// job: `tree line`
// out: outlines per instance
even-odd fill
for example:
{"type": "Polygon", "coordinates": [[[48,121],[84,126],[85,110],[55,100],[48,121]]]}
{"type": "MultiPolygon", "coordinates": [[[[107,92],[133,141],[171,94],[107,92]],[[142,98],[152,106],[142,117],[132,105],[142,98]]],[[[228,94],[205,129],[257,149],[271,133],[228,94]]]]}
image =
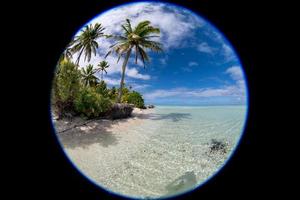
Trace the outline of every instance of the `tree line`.
{"type": "Polygon", "coordinates": [[[123,35],[112,35],[103,33],[105,29],[98,23],[85,26],[79,35],[75,36],[63,53],[59,60],[55,73],[53,82],[52,101],[52,105],[56,114],[61,118],[67,115],[81,115],[89,118],[101,116],[107,112],[111,107],[113,103],[130,103],[139,108],[144,108],[144,100],[141,94],[126,87],[125,82],[125,77],[126,67],[133,51],[136,64],[140,60],[144,65],[151,60],[145,50],[149,49],[156,52],[162,52],[162,44],[158,42],[151,40],[151,38],[159,37],[160,30],[152,26],[150,21],[143,21],[139,23],[133,28],[129,19],[126,19],[125,24],[121,25],[123,31],[123,35]],[[111,54],[116,54],[118,57],[117,64],[122,57],[124,59],[121,68],[121,76],[119,88],[108,88],[103,78],[104,73],[106,74],[110,65],[107,61],[103,60],[99,62],[96,68],[90,64],[85,67],[80,68],[79,63],[83,56],[85,61],[90,62],[92,56],[96,56],[100,44],[96,40],[103,37],[109,40],[113,40],[115,43],[111,45],[104,59],[111,54]],[[101,80],[95,75],[99,72],[101,75],[101,80]],[[73,61],[73,55],[78,55],[74,63],[73,61]]]}

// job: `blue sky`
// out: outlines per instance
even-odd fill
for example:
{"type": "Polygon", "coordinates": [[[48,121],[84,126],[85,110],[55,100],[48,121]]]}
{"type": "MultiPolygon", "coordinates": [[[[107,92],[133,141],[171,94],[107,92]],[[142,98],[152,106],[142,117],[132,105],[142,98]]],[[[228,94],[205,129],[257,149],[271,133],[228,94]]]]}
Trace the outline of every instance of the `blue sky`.
{"type": "MultiPolygon", "coordinates": [[[[236,104],[246,104],[246,87],[241,65],[234,51],[223,35],[204,19],[186,9],[168,4],[160,3],[147,2],[141,3],[127,4],[110,10],[101,14],[93,19],[87,24],[101,23],[105,28],[105,33],[110,34],[122,34],[121,24],[124,24],[126,18],[131,20],[134,27],[139,21],[150,20],[153,26],[160,28],[161,32],[161,37],[156,39],[164,45],[164,53],[160,54],[149,52],[151,60],[144,69],[142,63],[134,64],[133,54],[127,67],[125,80],[126,84],[132,86],[134,90],[138,91],[143,94],[147,104],[182,105],[213,105],[236,104]]],[[[120,79],[122,60],[117,64],[117,55],[113,55],[106,58],[110,65],[108,73],[104,78],[109,86],[118,86],[120,79]]],[[[80,66],[84,67],[89,63],[96,66],[104,57],[113,41],[102,38],[98,40],[99,47],[97,55],[88,63],[81,59],[80,66]]],[[[74,60],[78,57],[74,54],[74,60]]]]}

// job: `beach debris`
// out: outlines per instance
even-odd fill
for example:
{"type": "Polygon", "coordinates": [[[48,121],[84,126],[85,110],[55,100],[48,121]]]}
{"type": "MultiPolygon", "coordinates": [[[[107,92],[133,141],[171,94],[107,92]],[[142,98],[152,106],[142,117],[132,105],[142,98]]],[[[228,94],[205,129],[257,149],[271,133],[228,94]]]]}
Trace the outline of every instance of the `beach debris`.
{"type": "Polygon", "coordinates": [[[227,151],[228,144],[223,141],[215,139],[212,139],[210,144],[209,149],[210,153],[214,153],[218,152],[223,153],[225,154],[227,151]]]}

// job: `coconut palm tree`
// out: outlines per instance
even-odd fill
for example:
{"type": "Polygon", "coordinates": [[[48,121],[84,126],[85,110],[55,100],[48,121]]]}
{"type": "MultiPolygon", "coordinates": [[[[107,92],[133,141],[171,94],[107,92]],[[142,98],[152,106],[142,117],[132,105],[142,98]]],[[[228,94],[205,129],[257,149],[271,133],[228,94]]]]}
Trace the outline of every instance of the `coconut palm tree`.
{"type": "Polygon", "coordinates": [[[122,56],[124,60],[122,67],[122,74],[120,84],[119,92],[117,102],[121,102],[122,90],[124,83],[125,72],[128,61],[133,49],[135,52],[135,62],[136,64],[139,57],[143,63],[145,68],[145,62],[149,62],[150,60],[145,50],[145,49],[149,49],[158,52],[162,52],[162,44],[158,42],[149,39],[160,36],[156,35],[150,35],[153,34],[159,34],[160,32],[159,28],[156,28],[150,25],[151,21],[143,21],[139,23],[136,27],[132,28],[131,24],[129,19],[126,19],[126,23],[122,27],[125,33],[121,36],[109,36],[117,41],[111,46],[111,50],[107,53],[106,57],[114,51],[118,56],[118,62],[122,56]]]}
{"type": "Polygon", "coordinates": [[[96,72],[101,71],[101,80],[103,80],[103,73],[104,71],[107,75],[107,71],[106,70],[109,66],[109,65],[107,61],[102,61],[97,65],[98,67],[98,69],[96,69],[96,72]]]}
{"type": "Polygon", "coordinates": [[[96,56],[96,51],[99,46],[96,40],[99,38],[104,36],[103,32],[104,28],[98,23],[97,23],[93,26],[92,24],[85,26],[85,29],[81,31],[81,34],[75,37],[73,41],[70,44],[72,54],[77,53],[79,53],[76,62],[78,66],[82,53],[86,54],[85,55],[84,60],[90,61],[92,53],[96,56]]]}
{"type": "Polygon", "coordinates": [[[85,67],[87,68],[82,68],[82,72],[81,70],[83,84],[86,86],[93,86],[97,84],[98,79],[95,75],[96,71],[93,69],[93,65],[90,64],[85,67]]]}

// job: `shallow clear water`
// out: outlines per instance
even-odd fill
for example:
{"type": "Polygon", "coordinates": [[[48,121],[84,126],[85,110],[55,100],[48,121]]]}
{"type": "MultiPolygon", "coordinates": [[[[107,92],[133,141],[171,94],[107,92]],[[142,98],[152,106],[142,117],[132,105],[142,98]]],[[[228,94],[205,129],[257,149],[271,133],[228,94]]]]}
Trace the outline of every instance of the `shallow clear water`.
{"type": "MultiPolygon", "coordinates": [[[[177,194],[192,189],[205,181],[216,172],[224,163],[238,142],[242,133],[246,116],[246,106],[203,106],[199,107],[167,106],[157,106],[152,114],[142,114],[136,117],[145,118],[142,124],[131,127],[122,134],[134,134],[137,141],[128,146],[118,147],[120,152],[115,155],[110,161],[101,159],[98,168],[94,170],[84,166],[84,160],[80,163],[76,163],[76,155],[72,155],[72,150],[68,151],[70,158],[74,157],[74,162],[78,167],[98,184],[114,192],[128,196],[141,198],[148,197],[152,198],[161,197],[177,194]],[[212,139],[222,141],[225,145],[226,152],[220,150],[212,151],[212,139]],[[117,161],[113,164],[108,164],[115,161],[117,161]]],[[[106,154],[103,149],[101,153],[106,154]]]]}

